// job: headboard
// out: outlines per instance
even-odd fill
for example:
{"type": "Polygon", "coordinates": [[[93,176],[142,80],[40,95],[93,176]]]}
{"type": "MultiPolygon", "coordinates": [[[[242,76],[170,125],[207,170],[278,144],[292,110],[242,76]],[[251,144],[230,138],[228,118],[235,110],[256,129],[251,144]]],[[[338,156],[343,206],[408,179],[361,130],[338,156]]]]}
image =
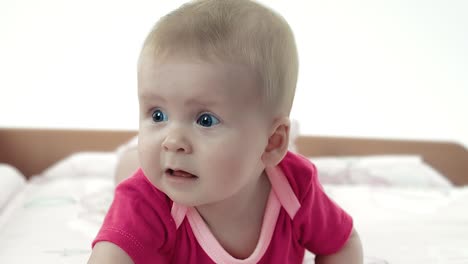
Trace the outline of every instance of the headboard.
{"type": "MultiPolygon", "coordinates": [[[[18,128],[0,128],[0,163],[9,163],[17,168],[28,177],[38,174],[57,161],[75,152],[82,151],[112,151],[138,133],[134,131],[84,130],[23,129],[18,128]]],[[[454,142],[379,139],[306,136],[298,136],[296,143],[298,152],[306,156],[351,156],[386,154],[408,154],[421,155],[426,162],[443,174],[452,182],[457,185],[468,185],[468,152],[466,148],[454,142]]]]}
{"type": "Polygon", "coordinates": [[[0,128],[0,163],[7,163],[12,165],[19,169],[27,178],[40,173],[45,169],[59,160],[75,152],[84,151],[114,151],[117,147],[130,139],[138,133],[135,131],[116,131],[94,130],[70,130],[42,129],[0,128]]]}

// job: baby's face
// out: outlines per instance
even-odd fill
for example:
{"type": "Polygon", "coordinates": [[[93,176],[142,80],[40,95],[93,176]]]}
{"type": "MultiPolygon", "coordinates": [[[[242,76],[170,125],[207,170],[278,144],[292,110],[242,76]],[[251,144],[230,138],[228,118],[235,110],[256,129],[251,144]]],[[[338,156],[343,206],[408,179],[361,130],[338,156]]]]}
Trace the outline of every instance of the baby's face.
{"type": "Polygon", "coordinates": [[[139,151],[141,167],[150,181],[173,200],[186,205],[196,206],[214,203],[241,193],[243,189],[255,182],[261,174],[264,168],[261,157],[268,143],[269,123],[259,103],[260,98],[257,76],[241,65],[203,62],[190,60],[167,60],[162,63],[151,61],[143,61],[140,67],[138,89],[140,108],[139,151]]]}

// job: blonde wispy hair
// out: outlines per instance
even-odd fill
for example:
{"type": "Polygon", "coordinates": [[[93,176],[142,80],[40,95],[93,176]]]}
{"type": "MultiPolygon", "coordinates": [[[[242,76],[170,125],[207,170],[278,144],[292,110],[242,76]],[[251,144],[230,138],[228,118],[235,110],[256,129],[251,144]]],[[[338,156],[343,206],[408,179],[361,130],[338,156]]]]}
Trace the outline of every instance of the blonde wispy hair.
{"type": "Polygon", "coordinates": [[[261,91],[263,102],[271,113],[276,115],[280,114],[289,115],[294,97],[296,87],[298,71],[298,55],[293,33],[290,27],[284,18],[270,9],[256,2],[248,0],[196,0],[185,4],[160,19],[150,32],[145,41],[140,56],[139,68],[143,56],[151,56],[158,61],[173,56],[182,57],[189,56],[204,60],[237,63],[244,65],[257,74],[263,89],[261,91]]]}

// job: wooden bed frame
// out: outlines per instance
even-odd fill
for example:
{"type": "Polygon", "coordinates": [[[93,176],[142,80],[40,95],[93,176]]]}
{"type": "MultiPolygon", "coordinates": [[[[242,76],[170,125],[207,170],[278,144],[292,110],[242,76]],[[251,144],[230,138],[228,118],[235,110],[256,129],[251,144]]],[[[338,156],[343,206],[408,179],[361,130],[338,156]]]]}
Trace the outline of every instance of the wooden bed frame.
{"type": "MultiPolygon", "coordinates": [[[[75,152],[82,151],[112,151],[136,135],[136,131],[75,130],[24,129],[15,128],[0,128],[0,163],[7,163],[17,167],[27,178],[37,174],[57,161],[75,152]]],[[[327,137],[309,136],[300,136],[296,142],[299,153],[308,156],[352,156],[387,154],[412,154],[421,155],[427,163],[443,174],[455,185],[468,185],[468,152],[466,148],[454,142],[430,141],[396,140],[358,138],[327,137]]]]}

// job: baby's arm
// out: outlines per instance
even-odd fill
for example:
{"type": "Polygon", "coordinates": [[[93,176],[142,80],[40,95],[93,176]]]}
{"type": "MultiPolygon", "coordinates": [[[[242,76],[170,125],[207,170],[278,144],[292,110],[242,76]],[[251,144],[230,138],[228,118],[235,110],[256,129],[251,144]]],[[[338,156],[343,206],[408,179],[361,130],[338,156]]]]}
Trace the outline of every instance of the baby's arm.
{"type": "Polygon", "coordinates": [[[345,245],[337,252],[331,255],[317,255],[315,259],[315,264],[338,264],[342,263],[351,264],[363,264],[363,258],[362,247],[360,239],[358,233],[353,229],[352,233],[349,238],[345,245]]]}
{"type": "Polygon", "coordinates": [[[109,242],[98,242],[94,247],[91,255],[89,261],[88,259],[88,264],[134,264],[131,258],[120,248],[114,244],[109,242]]]}

